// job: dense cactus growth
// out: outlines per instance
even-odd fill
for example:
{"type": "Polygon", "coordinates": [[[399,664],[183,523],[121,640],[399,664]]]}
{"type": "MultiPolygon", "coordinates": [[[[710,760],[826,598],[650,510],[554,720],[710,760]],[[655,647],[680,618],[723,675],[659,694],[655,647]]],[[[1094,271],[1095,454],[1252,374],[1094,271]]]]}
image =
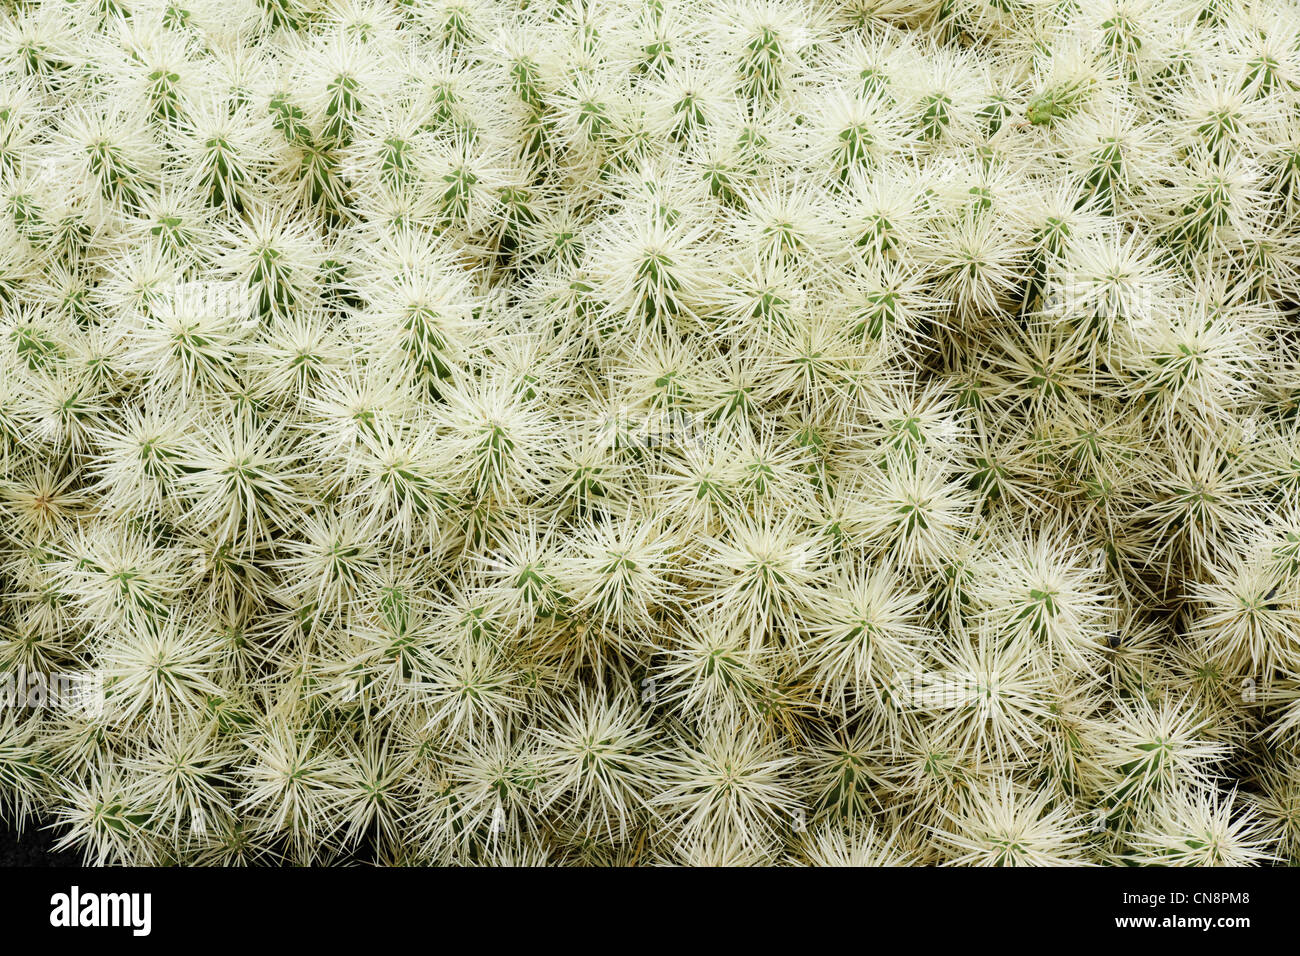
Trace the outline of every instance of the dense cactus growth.
{"type": "Polygon", "coordinates": [[[508,864],[1250,864],[1294,861],[1300,850],[1300,324],[1300,10],[1289,0],[737,0],[8,0],[0,5],[0,676],[0,815],[46,823],[90,862],[508,864]]]}

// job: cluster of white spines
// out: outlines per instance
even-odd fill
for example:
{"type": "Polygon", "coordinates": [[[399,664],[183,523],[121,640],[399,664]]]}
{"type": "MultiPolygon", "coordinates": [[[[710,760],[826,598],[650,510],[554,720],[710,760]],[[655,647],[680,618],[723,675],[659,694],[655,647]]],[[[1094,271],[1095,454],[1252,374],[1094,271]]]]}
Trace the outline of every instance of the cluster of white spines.
{"type": "Polygon", "coordinates": [[[6,814],[53,816],[90,860],[139,863],[365,859],[409,863],[1240,863],[1294,858],[1300,843],[1295,736],[1300,719],[1300,366],[1294,327],[1300,295],[1300,13],[1292,2],[1037,2],[489,2],[485,0],[73,0],[5,4],[0,23],[0,669],[101,676],[103,708],[0,710],[0,794],[6,814]]]}

